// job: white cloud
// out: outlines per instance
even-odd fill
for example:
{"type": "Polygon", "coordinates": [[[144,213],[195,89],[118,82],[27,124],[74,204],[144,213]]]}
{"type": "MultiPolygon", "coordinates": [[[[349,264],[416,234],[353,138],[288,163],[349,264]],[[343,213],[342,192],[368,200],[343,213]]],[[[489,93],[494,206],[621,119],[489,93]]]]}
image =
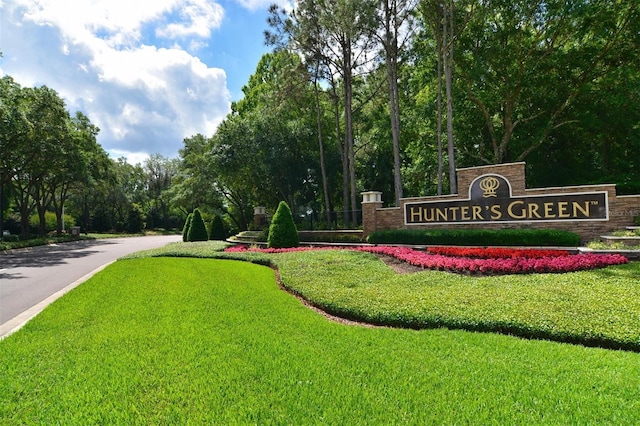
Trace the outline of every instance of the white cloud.
{"type": "Polygon", "coordinates": [[[125,158],[128,163],[133,165],[140,164],[142,165],[150,156],[148,153],[140,152],[133,152],[118,150],[110,150],[108,153],[112,159],[116,159],[121,158],[125,158]]]}
{"type": "Polygon", "coordinates": [[[230,99],[224,70],[210,67],[180,46],[183,42],[187,48],[203,48],[212,30],[220,25],[223,15],[221,5],[205,0],[14,0],[0,4],[1,50],[4,56],[2,70],[26,87],[44,84],[59,92],[72,112],[80,109],[100,128],[99,141],[107,151],[123,153],[138,157],[144,153],[159,153],[166,156],[175,156],[184,138],[196,133],[211,134],[229,111],[230,99]],[[156,36],[170,39],[167,48],[156,36]]]}
{"type": "Polygon", "coordinates": [[[170,23],[164,27],[160,27],[156,32],[159,37],[170,38],[176,38],[194,35],[204,38],[210,37],[211,29],[220,27],[224,13],[223,8],[218,4],[209,2],[206,0],[199,0],[197,1],[190,1],[183,5],[179,9],[179,14],[181,21],[174,23],[170,23]]]}
{"type": "Polygon", "coordinates": [[[254,11],[260,9],[266,9],[272,4],[277,4],[287,10],[292,10],[294,0],[237,0],[237,2],[247,9],[254,11]]]}

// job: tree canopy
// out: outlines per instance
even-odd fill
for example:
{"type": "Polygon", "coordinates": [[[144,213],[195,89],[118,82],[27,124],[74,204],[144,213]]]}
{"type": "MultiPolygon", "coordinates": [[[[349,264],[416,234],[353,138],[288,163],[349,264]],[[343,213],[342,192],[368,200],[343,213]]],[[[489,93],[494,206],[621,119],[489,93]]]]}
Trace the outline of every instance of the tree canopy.
{"type": "Polygon", "coordinates": [[[50,87],[23,88],[7,75],[0,82],[0,224],[16,217],[24,234],[46,229],[29,230],[29,216],[54,211],[61,220],[64,206],[86,230],[128,229],[127,223],[142,215],[146,227],[181,228],[188,213],[198,208],[207,219],[221,216],[229,233],[253,227],[253,207],[264,206],[272,213],[283,200],[289,206],[298,227],[358,227],[359,191],[380,190],[387,205],[397,205],[400,197],[456,192],[455,168],[526,160],[529,184],[536,187],[615,182],[620,193],[640,193],[640,4],[634,0],[442,0],[343,1],[303,0],[291,11],[272,6],[265,27],[265,42],[274,49],[264,55],[215,134],[186,136],[178,158],[168,159],[154,153],[144,164],[132,165],[121,159],[110,159],[96,141],[100,130],[82,113],[70,114],[59,96],[50,87]]]}

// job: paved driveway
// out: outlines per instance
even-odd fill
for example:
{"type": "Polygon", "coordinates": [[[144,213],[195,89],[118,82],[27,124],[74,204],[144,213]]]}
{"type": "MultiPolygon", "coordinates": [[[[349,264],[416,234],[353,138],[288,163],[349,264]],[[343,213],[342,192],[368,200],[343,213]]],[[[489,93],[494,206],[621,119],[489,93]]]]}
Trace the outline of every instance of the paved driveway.
{"type": "Polygon", "coordinates": [[[15,330],[52,301],[90,277],[96,271],[123,256],[134,252],[163,246],[171,242],[180,241],[182,236],[153,236],[83,241],[8,251],[0,254],[0,338],[15,330]]]}

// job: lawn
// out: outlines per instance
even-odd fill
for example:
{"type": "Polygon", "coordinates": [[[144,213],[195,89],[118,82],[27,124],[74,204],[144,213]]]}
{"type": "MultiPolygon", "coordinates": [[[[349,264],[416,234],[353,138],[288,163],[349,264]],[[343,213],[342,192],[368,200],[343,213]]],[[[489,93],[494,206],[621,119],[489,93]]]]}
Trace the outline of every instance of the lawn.
{"type": "MultiPolygon", "coordinates": [[[[0,423],[5,424],[484,424],[637,424],[640,420],[640,354],[487,333],[469,332],[442,328],[419,330],[349,326],[329,321],[278,288],[272,268],[233,260],[173,258],[136,258],[118,261],[49,307],[21,330],[0,342],[0,423]]],[[[337,303],[348,298],[332,289],[334,277],[345,277],[344,261],[382,273],[385,283],[395,282],[385,267],[370,254],[356,252],[357,258],[345,253],[334,258],[319,258],[322,268],[294,254],[270,256],[280,266],[283,280],[292,282],[293,270],[312,271],[329,285],[326,293],[334,294],[337,303]]],[[[396,275],[400,286],[419,286],[405,278],[396,275]]],[[[175,245],[173,254],[185,254],[183,245],[175,245]]],[[[376,280],[364,278],[365,287],[376,280]]],[[[312,280],[301,277],[296,285],[312,280]]],[[[459,285],[450,281],[442,287],[459,285]]]]}
{"type": "Polygon", "coordinates": [[[418,273],[399,275],[371,254],[352,251],[318,251],[301,253],[283,253],[272,257],[278,266],[285,286],[325,310],[340,316],[385,325],[419,328],[447,327],[478,331],[491,331],[610,348],[640,351],[640,263],[636,262],[602,269],[561,274],[525,274],[490,276],[469,276],[447,272],[426,270],[418,273]]]}

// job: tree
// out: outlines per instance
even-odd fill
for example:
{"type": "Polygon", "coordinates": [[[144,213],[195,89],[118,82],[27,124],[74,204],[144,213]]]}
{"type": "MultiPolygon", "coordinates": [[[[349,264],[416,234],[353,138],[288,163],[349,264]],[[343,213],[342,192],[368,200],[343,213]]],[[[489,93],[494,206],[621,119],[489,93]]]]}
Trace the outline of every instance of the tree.
{"type": "Polygon", "coordinates": [[[299,244],[299,238],[297,229],[290,209],[286,202],[281,201],[273,217],[270,225],[267,244],[269,248],[284,248],[297,247],[299,244]]]}
{"type": "Polygon", "coordinates": [[[74,189],[80,191],[93,179],[98,176],[98,167],[107,159],[107,155],[96,140],[100,129],[91,123],[88,117],[80,112],[76,112],[75,116],[69,120],[69,136],[63,140],[62,149],[62,154],[51,167],[55,172],[49,179],[48,184],[51,195],[51,204],[57,217],[57,235],[61,234],[63,230],[63,216],[65,204],[70,194],[74,189]]]}
{"type": "Polygon", "coordinates": [[[353,130],[353,79],[355,71],[367,64],[371,46],[371,41],[375,30],[374,19],[376,8],[376,1],[368,0],[355,2],[347,0],[332,1],[322,0],[304,0],[297,3],[297,7],[287,20],[277,18],[278,9],[272,9],[272,18],[269,23],[276,26],[282,24],[278,30],[287,35],[294,44],[293,49],[300,52],[305,57],[320,61],[327,69],[327,80],[336,88],[334,77],[338,74],[341,78],[341,83],[344,118],[344,140],[342,152],[344,187],[344,193],[349,195],[349,200],[345,198],[343,202],[345,212],[350,204],[352,215],[352,222],[357,224],[357,199],[355,164],[355,150],[353,130]]]}
{"type": "Polygon", "coordinates": [[[185,216],[197,207],[210,210],[225,210],[222,194],[217,187],[217,176],[212,164],[211,157],[212,141],[207,137],[201,134],[196,134],[183,140],[183,147],[179,151],[179,156],[170,185],[163,196],[168,199],[168,203],[182,211],[185,216]]]}
{"type": "Polygon", "coordinates": [[[125,230],[129,233],[135,234],[140,232],[144,229],[145,225],[144,220],[144,214],[143,210],[139,204],[132,203],[127,214],[127,218],[125,224],[125,230]]]}
{"type": "Polygon", "coordinates": [[[469,23],[461,35],[456,65],[468,99],[483,123],[482,137],[466,138],[469,142],[463,147],[466,156],[487,164],[524,160],[532,153],[549,142],[554,132],[575,122],[569,113],[572,105],[587,91],[590,86],[633,56],[637,50],[639,6],[637,1],[540,1],[519,0],[515,1],[485,1],[470,17],[469,23]]]}
{"type": "MultiPolygon", "coordinates": [[[[430,0],[422,2],[420,9],[421,16],[435,42],[437,76],[436,80],[437,106],[437,128],[436,132],[438,157],[438,186],[437,193],[441,195],[443,187],[442,179],[444,166],[443,155],[443,116],[446,120],[447,152],[449,193],[457,193],[456,165],[453,120],[453,92],[454,46],[457,38],[454,28],[454,0],[448,0],[444,1],[430,0]],[[445,102],[443,107],[443,96],[445,102]]],[[[458,8],[464,10],[464,6],[458,8]]]]}
{"type": "Polygon", "coordinates": [[[17,173],[21,171],[21,166],[25,166],[23,156],[23,141],[32,126],[27,116],[28,106],[25,90],[9,76],[5,76],[0,79],[0,151],[3,155],[0,155],[0,231],[3,231],[4,213],[8,206],[7,196],[12,192],[13,181],[17,173]]]}
{"type": "Polygon", "coordinates": [[[400,206],[400,200],[403,196],[403,188],[401,172],[401,150],[400,97],[398,81],[400,50],[411,37],[413,23],[412,14],[417,2],[413,0],[382,0],[379,15],[382,30],[378,37],[383,48],[387,74],[386,76],[388,87],[390,124],[393,143],[394,175],[394,188],[396,205],[400,206]]]}
{"type": "Polygon", "coordinates": [[[252,222],[254,205],[276,206],[279,200],[286,200],[290,206],[315,204],[320,189],[321,174],[314,131],[317,127],[312,89],[307,71],[301,64],[298,57],[287,51],[279,51],[263,56],[249,82],[243,89],[244,98],[232,106],[232,111],[218,128],[216,134],[212,136],[210,154],[207,159],[218,192],[224,195],[228,202],[228,212],[237,224],[247,226],[252,222]]]}
{"type": "Polygon", "coordinates": [[[29,233],[29,218],[32,212],[36,207],[40,219],[39,234],[45,234],[45,213],[51,201],[51,193],[46,189],[47,181],[54,171],[48,167],[49,162],[59,160],[63,154],[62,146],[68,135],[68,127],[69,115],[62,100],[54,90],[43,86],[38,88],[21,89],[17,107],[22,113],[27,124],[17,138],[12,141],[11,166],[13,170],[11,183],[13,188],[14,200],[19,210],[21,218],[21,232],[24,239],[29,233]]]}
{"type": "Polygon", "coordinates": [[[170,195],[168,191],[177,172],[178,168],[178,161],[169,159],[157,153],[152,155],[146,159],[143,166],[148,178],[148,189],[150,204],[147,210],[147,217],[151,218],[159,215],[163,223],[158,223],[146,224],[150,227],[162,226],[164,228],[170,228],[169,217],[170,203],[169,201],[170,195]]]}

